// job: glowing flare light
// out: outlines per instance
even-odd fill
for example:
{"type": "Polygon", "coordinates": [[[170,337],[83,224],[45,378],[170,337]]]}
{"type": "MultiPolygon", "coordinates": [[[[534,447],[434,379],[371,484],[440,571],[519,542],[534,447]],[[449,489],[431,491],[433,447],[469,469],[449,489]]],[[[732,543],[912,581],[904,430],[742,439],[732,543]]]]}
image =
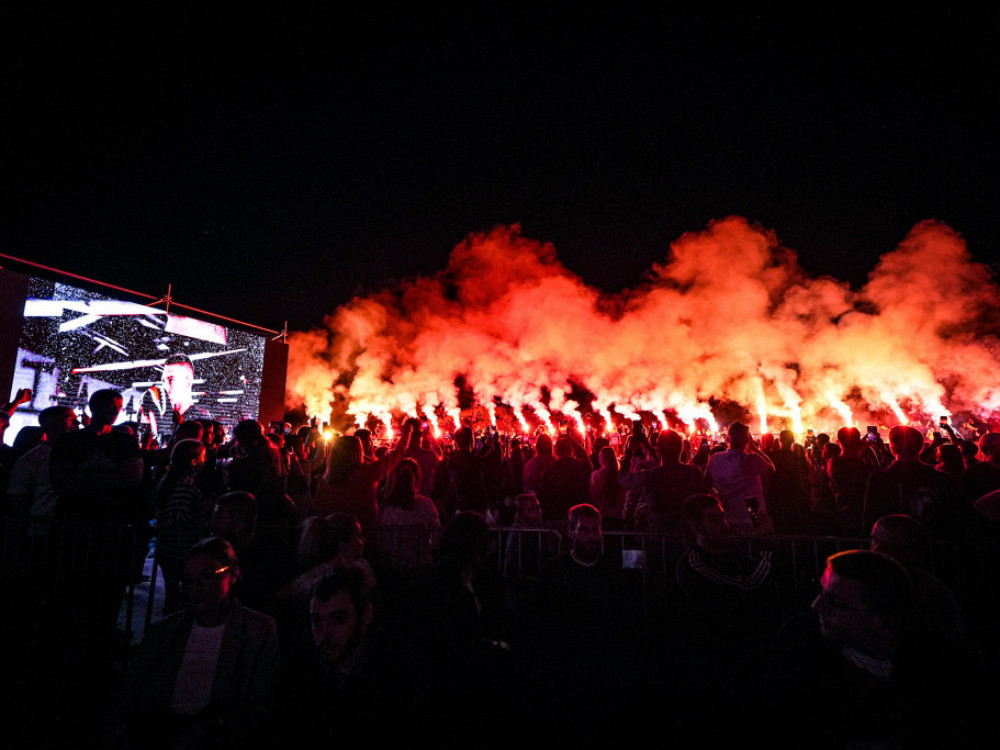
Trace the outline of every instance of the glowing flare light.
{"type": "Polygon", "coordinates": [[[831,278],[810,278],[772,232],[731,216],[678,239],[664,263],[654,265],[643,285],[616,295],[601,294],[559,264],[553,246],[523,238],[516,225],[469,237],[454,250],[446,271],[348,302],[327,318],[325,328],[290,335],[289,402],[342,428],[370,423],[386,434],[407,415],[424,415],[438,432],[453,432],[476,406],[479,419],[508,434],[573,429],[612,433],[631,420],[655,421],[692,434],[714,434],[736,419],[755,420],[761,431],[810,427],[829,432],[844,424],[928,424],[945,415],[993,423],[1000,417],[996,331],[990,322],[1000,318],[1000,292],[988,267],[972,261],[962,237],[935,220],[918,224],[896,249],[883,256],[858,291],[831,278]]]}

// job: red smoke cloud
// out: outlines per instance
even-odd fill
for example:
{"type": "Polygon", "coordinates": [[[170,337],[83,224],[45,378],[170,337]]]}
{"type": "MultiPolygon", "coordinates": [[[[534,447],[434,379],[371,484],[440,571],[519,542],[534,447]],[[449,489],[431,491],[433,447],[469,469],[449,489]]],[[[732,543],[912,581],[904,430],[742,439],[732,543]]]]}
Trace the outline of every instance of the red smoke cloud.
{"type": "Polygon", "coordinates": [[[733,216],[681,237],[641,287],[613,296],[602,295],[560,264],[551,245],[523,238],[517,225],[470,237],[454,249],[447,270],[346,304],[327,318],[324,329],[292,334],[288,401],[326,419],[333,409],[339,420],[437,413],[458,416],[460,389],[493,411],[495,399],[514,408],[514,417],[523,423],[526,405],[543,421],[556,411],[580,422],[580,412],[595,410],[606,416],[612,403],[619,414],[666,411],[689,425],[699,416],[711,422],[721,403],[734,401],[770,427],[833,429],[845,423],[933,419],[942,414],[965,412],[984,420],[1000,409],[995,333],[1000,314],[1000,292],[988,268],[972,261],[962,237],[947,226],[930,220],[917,225],[896,250],[883,255],[864,288],[854,291],[836,279],[809,277],[773,233],[733,216]]]}

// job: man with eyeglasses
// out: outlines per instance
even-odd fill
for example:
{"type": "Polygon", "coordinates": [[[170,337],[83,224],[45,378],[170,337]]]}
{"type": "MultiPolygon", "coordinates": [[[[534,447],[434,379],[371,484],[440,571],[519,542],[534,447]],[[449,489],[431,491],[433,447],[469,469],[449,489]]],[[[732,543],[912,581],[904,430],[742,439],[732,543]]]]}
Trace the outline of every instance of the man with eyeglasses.
{"type": "Polygon", "coordinates": [[[871,551],[853,550],[829,556],[810,615],[791,619],[779,634],[775,674],[776,682],[768,692],[774,698],[772,731],[782,740],[776,746],[803,747],[850,747],[858,743],[874,747],[976,747],[986,731],[983,701],[975,692],[983,674],[963,653],[927,643],[913,623],[914,590],[906,570],[891,558],[871,551]]]}
{"type": "Polygon", "coordinates": [[[189,606],[153,624],[146,633],[131,666],[121,731],[129,735],[130,747],[237,747],[253,738],[264,725],[278,672],[279,646],[275,623],[269,616],[242,606],[233,594],[233,586],[240,576],[239,564],[231,544],[214,536],[197,543],[184,561],[180,581],[189,606]]]}
{"type": "Polygon", "coordinates": [[[811,605],[818,618],[823,637],[839,645],[845,657],[863,669],[877,676],[888,677],[893,669],[892,659],[898,652],[912,606],[913,592],[909,577],[902,567],[887,557],[873,553],[847,552],[830,557],[820,582],[821,590],[811,605]]]}

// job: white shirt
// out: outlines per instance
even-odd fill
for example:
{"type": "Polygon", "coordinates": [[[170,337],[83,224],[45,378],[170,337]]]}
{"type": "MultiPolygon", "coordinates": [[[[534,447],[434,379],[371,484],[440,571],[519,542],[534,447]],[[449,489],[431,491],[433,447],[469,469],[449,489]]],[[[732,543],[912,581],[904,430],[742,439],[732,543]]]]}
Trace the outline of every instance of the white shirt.
{"type": "Polygon", "coordinates": [[[178,674],[170,708],[175,712],[182,715],[196,715],[206,708],[210,702],[215,673],[220,653],[225,624],[212,627],[199,626],[195,621],[192,626],[178,674]]]}
{"type": "Polygon", "coordinates": [[[730,450],[712,455],[707,466],[707,471],[711,478],[714,486],[718,491],[728,521],[731,527],[742,526],[752,526],[752,520],[745,500],[755,498],[760,513],[767,514],[761,477],[770,472],[771,466],[764,458],[756,454],[743,451],[744,450],[730,450]]]}

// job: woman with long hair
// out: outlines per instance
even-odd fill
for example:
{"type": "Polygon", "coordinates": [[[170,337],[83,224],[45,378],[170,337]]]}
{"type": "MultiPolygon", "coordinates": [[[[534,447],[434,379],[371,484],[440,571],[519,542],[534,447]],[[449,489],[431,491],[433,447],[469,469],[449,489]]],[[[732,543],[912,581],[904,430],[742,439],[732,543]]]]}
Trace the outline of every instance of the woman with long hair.
{"type": "Polygon", "coordinates": [[[552,438],[545,432],[539,434],[535,442],[535,455],[525,463],[523,471],[523,488],[525,492],[537,494],[538,486],[541,476],[555,461],[552,438]]]}
{"type": "Polygon", "coordinates": [[[206,449],[199,439],[182,439],[174,445],[166,472],[156,488],[154,504],[156,520],[155,560],[164,577],[165,590],[164,615],[177,610],[181,604],[180,577],[180,566],[191,547],[208,533],[207,528],[212,512],[212,500],[202,495],[196,483],[196,476],[206,464],[206,449]]]}
{"type": "Polygon", "coordinates": [[[244,491],[254,495],[258,502],[259,520],[262,526],[293,524],[300,516],[298,510],[285,492],[280,453],[277,447],[264,435],[263,426],[256,420],[248,419],[240,422],[234,430],[235,456],[228,468],[229,491],[244,491]]]}
{"type": "Polygon", "coordinates": [[[613,447],[607,445],[601,448],[599,455],[600,467],[592,472],[590,480],[590,496],[592,504],[600,510],[603,521],[610,528],[617,526],[622,527],[624,523],[625,489],[619,484],[619,474],[620,468],[617,456],[613,447]]]}
{"type": "Polygon", "coordinates": [[[334,571],[355,568],[359,569],[364,577],[366,590],[370,595],[377,585],[371,565],[364,558],[364,536],[358,520],[355,516],[343,513],[334,513],[324,517],[313,516],[302,522],[298,548],[298,561],[302,573],[277,593],[279,599],[308,597],[313,585],[334,571]]]}
{"type": "Polygon", "coordinates": [[[328,515],[334,512],[348,513],[356,516],[363,528],[374,528],[378,525],[379,509],[377,499],[377,486],[400,461],[408,443],[412,427],[408,424],[403,427],[401,437],[391,451],[382,458],[369,463],[364,463],[362,441],[356,436],[339,436],[332,444],[328,452],[326,470],[317,487],[312,511],[317,515],[328,515]]]}
{"type": "Polygon", "coordinates": [[[441,528],[437,509],[431,499],[419,494],[420,478],[420,468],[413,459],[405,458],[398,464],[389,477],[387,490],[381,510],[379,547],[395,567],[409,569],[430,565],[432,561],[433,533],[429,530],[441,528]]]}

